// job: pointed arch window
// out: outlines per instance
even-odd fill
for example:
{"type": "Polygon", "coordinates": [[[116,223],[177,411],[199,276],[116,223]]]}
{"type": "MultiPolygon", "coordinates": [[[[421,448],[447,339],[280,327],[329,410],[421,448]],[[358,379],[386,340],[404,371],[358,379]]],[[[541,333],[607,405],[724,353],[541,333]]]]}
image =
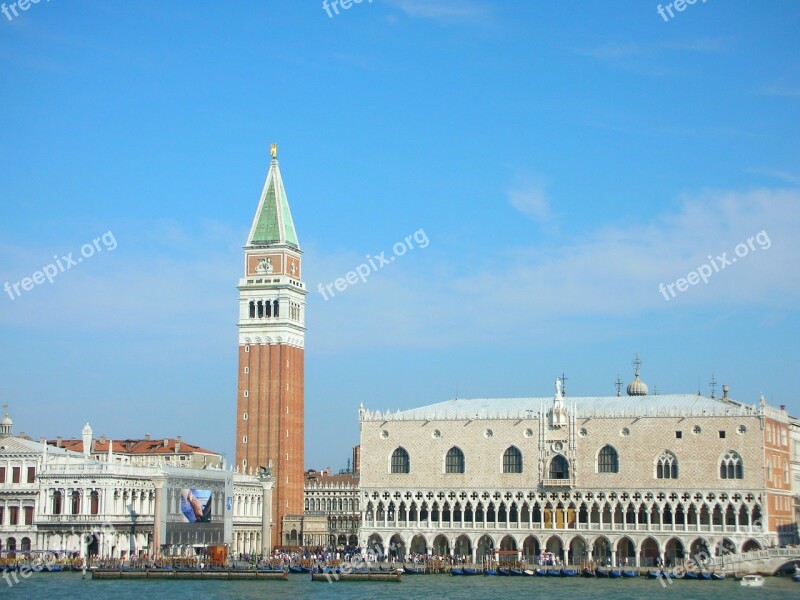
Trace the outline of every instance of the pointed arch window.
{"type": "Polygon", "coordinates": [[[743,479],[743,461],[740,455],[734,451],[728,451],[723,457],[720,464],[720,478],[725,479],[743,479]]]}
{"type": "Polygon", "coordinates": [[[559,454],[552,459],[549,469],[549,475],[550,479],[569,479],[569,464],[567,460],[564,456],[559,454]]]}
{"type": "Polygon", "coordinates": [[[454,473],[463,474],[465,471],[465,459],[463,451],[459,448],[454,446],[448,450],[445,460],[445,473],[454,473]]]}
{"type": "Polygon", "coordinates": [[[598,473],[619,473],[619,460],[617,451],[610,445],[606,445],[599,451],[597,465],[598,473]]]}
{"type": "Polygon", "coordinates": [[[503,473],[522,473],[523,465],[523,460],[521,451],[514,446],[510,446],[503,454],[503,473]]]}
{"type": "Polygon", "coordinates": [[[664,451],[658,458],[656,462],[656,478],[661,479],[678,479],[678,459],[671,451],[664,451]]]}
{"type": "Polygon", "coordinates": [[[393,453],[391,457],[391,473],[396,474],[408,474],[410,470],[410,461],[408,452],[403,447],[398,447],[393,453]]]}

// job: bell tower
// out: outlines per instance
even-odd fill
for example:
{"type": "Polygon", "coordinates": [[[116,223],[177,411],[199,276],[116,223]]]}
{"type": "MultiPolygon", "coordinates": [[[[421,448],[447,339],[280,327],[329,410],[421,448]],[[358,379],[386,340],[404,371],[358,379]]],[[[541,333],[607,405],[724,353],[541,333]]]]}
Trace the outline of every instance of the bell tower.
{"type": "Polygon", "coordinates": [[[244,276],[239,282],[238,350],[239,354],[237,413],[236,465],[240,471],[257,474],[260,468],[270,469],[275,482],[272,498],[272,529],[270,547],[286,543],[281,531],[284,514],[303,514],[304,432],[304,326],[306,289],[302,279],[302,257],[277,159],[277,145],[271,147],[272,158],[266,180],[244,250],[244,276]]]}

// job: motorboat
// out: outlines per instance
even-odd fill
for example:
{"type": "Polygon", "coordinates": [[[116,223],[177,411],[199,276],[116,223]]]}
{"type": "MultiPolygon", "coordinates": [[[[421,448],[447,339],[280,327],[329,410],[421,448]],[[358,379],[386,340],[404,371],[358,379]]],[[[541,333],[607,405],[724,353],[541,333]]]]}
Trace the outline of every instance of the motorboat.
{"type": "Polygon", "coordinates": [[[753,574],[749,574],[743,577],[740,583],[742,586],[749,587],[760,587],[764,586],[765,580],[761,575],[753,574]]]}

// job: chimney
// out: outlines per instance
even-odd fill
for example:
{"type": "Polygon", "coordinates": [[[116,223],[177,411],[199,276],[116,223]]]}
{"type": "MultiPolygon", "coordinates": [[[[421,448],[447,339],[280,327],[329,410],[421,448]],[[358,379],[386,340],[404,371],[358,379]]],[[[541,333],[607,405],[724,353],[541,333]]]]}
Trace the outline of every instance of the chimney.
{"type": "Polygon", "coordinates": [[[149,433],[148,433],[146,434],[145,434],[144,438],[146,441],[150,441],[151,437],[149,433]]]}
{"type": "Polygon", "coordinates": [[[163,442],[163,446],[168,448],[169,446],[169,438],[164,438],[163,442]]]}
{"type": "Polygon", "coordinates": [[[46,438],[42,437],[39,439],[39,443],[41,444],[45,444],[47,443],[46,438]]]}
{"type": "Polygon", "coordinates": [[[182,440],[182,436],[181,435],[177,435],[179,436],[176,436],[176,440],[180,441],[182,440]]]}
{"type": "Polygon", "coordinates": [[[175,452],[176,454],[180,452],[181,446],[181,444],[180,437],[178,437],[175,442],[175,452]]]}
{"type": "Polygon", "coordinates": [[[781,404],[780,406],[780,410],[784,412],[785,412],[786,405],[785,404],[781,404]]]}
{"type": "Polygon", "coordinates": [[[62,441],[63,441],[61,436],[57,436],[56,441],[56,446],[57,448],[61,448],[62,446],[62,441]]]}
{"type": "Polygon", "coordinates": [[[725,384],[722,386],[723,394],[723,399],[727,399],[728,397],[729,392],[730,388],[729,385],[725,384]]]}
{"type": "Polygon", "coordinates": [[[100,444],[105,444],[107,440],[106,436],[105,434],[101,434],[99,441],[100,444]]]}

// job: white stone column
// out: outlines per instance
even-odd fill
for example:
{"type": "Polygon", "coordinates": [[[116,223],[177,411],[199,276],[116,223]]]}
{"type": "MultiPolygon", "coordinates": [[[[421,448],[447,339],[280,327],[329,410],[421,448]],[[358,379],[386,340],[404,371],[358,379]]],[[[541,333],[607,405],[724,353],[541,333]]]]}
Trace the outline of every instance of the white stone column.
{"type": "Polygon", "coordinates": [[[261,553],[264,557],[271,555],[272,550],[271,543],[271,519],[272,491],[275,479],[270,476],[264,476],[260,479],[262,484],[262,513],[261,536],[261,553]]]}
{"type": "Polygon", "coordinates": [[[161,547],[166,536],[166,504],[167,500],[164,493],[164,486],[167,480],[167,476],[161,475],[152,479],[155,490],[155,495],[153,511],[153,541],[152,556],[157,557],[160,555],[161,547]]]}

